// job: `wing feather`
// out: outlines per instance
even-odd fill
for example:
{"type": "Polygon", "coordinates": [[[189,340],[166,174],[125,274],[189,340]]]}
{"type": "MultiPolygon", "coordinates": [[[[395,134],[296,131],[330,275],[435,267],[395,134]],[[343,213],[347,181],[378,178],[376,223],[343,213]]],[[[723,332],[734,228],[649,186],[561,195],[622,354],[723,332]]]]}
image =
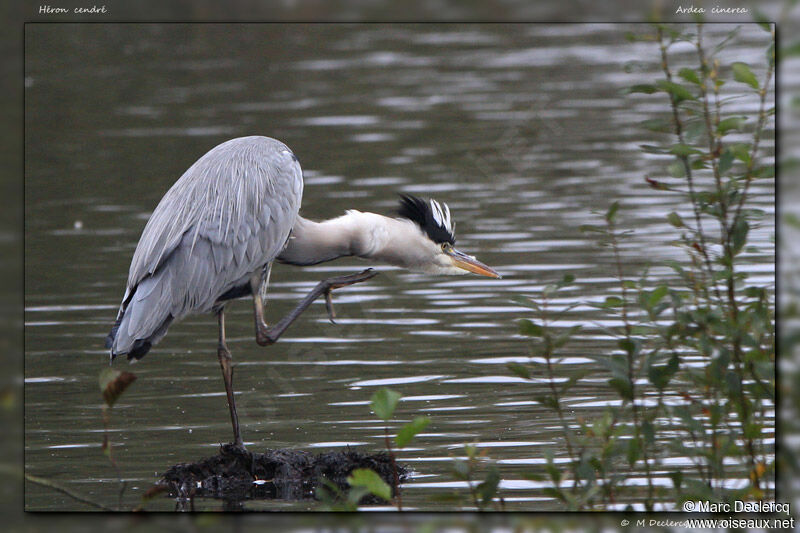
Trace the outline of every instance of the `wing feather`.
{"type": "MultiPolygon", "coordinates": [[[[265,237],[257,233],[270,222],[282,225],[282,230],[289,232],[299,209],[302,193],[302,172],[293,154],[283,143],[264,137],[245,137],[232,140],[217,146],[194,163],[162,198],[146,225],[132,260],[128,278],[128,287],[135,287],[145,276],[153,274],[181,242],[184,234],[193,229],[197,230],[195,239],[205,237],[215,242],[226,243],[265,237]]],[[[272,246],[264,246],[265,251],[272,246]]]]}
{"type": "Polygon", "coordinates": [[[156,342],[165,333],[169,323],[190,313],[210,311],[221,295],[247,281],[251,275],[272,261],[282,250],[297,217],[302,196],[302,172],[296,158],[283,143],[264,137],[244,137],[226,142],[214,148],[193,164],[163,197],[146,225],[132,260],[124,299],[120,309],[116,339],[112,339],[112,354],[125,353],[138,341],[156,342]]]}

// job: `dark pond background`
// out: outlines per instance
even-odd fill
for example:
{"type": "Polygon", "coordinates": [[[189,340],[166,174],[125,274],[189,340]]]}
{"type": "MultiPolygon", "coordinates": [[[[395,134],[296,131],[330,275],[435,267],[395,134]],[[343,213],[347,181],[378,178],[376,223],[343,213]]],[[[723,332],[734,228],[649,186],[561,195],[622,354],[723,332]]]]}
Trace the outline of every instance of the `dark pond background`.
{"type": "MultiPolygon", "coordinates": [[[[637,278],[647,263],[677,255],[665,214],[688,211],[678,198],[651,190],[643,179],[667,173],[660,158],[641,153],[637,145],[659,140],[638,124],[667,112],[663,96],[622,95],[623,88],[657,78],[657,48],[653,43],[627,42],[625,33],[647,31],[640,25],[487,24],[351,25],[301,24],[30,24],[26,27],[25,328],[25,465],[29,474],[50,478],[94,499],[115,506],[120,484],[101,449],[103,428],[97,375],[109,360],[103,342],[122,296],[129,262],[144,224],[161,196],[192,162],[216,144],[236,136],[263,134],[284,140],[301,160],[306,184],[302,213],[309,218],[333,218],[349,208],[390,214],[400,191],[447,201],[457,221],[457,244],[503,273],[502,281],[475,277],[435,277],[384,267],[373,281],[340,291],[335,298],[339,325],[328,323],[322,303],[315,304],[276,346],[261,349],[253,340],[251,305],[245,300],[228,307],[228,342],[236,362],[235,386],[245,442],[254,450],[282,447],[320,452],[348,447],[369,453],[383,448],[383,427],[369,411],[369,397],[384,385],[404,394],[393,427],[425,413],[433,422],[398,458],[417,473],[404,489],[404,505],[417,509],[447,509],[433,497],[465,487],[451,476],[452,458],[464,456],[463,444],[474,443],[501,467],[501,490],[508,510],[558,510],[562,506],[523,474],[543,471],[546,449],[564,458],[563,442],[555,415],[532,400],[548,390],[544,379],[523,382],[506,368],[507,363],[529,361],[529,342],[517,334],[517,319],[531,315],[510,300],[515,295],[537,295],[544,285],[573,272],[577,283],[551,303],[555,310],[580,301],[560,325],[585,324],[582,333],[565,349],[561,375],[599,366],[586,355],[612,352],[616,340],[604,329],[619,324],[615,318],[588,305],[618,291],[610,254],[578,226],[595,222],[613,200],[621,200],[620,222],[635,231],[622,247],[627,274],[637,278]]],[[[211,455],[230,438],[230,424],[216,354],[216,323],[211,316],[195,316],[172,326],[168,336],[136,367],[118,360],[114,367],[135,372],[138,379],[114,408],[110,432],[126,487],[122,504],[132,508],[169,465],[211,455]]],[[[307,268],[278,266],[273,270],[268,317],[279,318],[321,278],[365,267],[354,259],[307,268]]],[[[754,205],[770,214],[750,235],[759,250],[745,256],[751,283],[774,287],[774,190],[768,181],[753,187],[754,205]]],[[[616,400],[600,372],[582,381],[566,401],[569,415],[591,419],[616,400]]],[[[722,60],[761,64],[768,35],[754,25],[742,25],[736,44],[722,53],[722,60]]],[[[67,496],[28,484],[25,496],[27,510],[86,510],[67,496]]],[[[248,502],[247,509],[315,509],[315,502],[248,502]]],[[[727,104],[730,111],[755,112],[757,101],[743,97],[727,104]]],[[[709,25],[708,40],[721,40],[734,25],[709,25]]],[[[148,509],[171,510],[175,503],[164,497],[148,504],[148,509]]],[[[683,46],[683,59],[693,60],[691,47],[683,46]]],[[[199,508],[219,508],[219,502],[204,501],[199,508]]],[[[761,143],[772,150],[772,131],[761,143]]],[[[679,456],[670,465],[692,464],[679,456]]],[[[626,483],[644,483],[633,474],[626,483]]]]}

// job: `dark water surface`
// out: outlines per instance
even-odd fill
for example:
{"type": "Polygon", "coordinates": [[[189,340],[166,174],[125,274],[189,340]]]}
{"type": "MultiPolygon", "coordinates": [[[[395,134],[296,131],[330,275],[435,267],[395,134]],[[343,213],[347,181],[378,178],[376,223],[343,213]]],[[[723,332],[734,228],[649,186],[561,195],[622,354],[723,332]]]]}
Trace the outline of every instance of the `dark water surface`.
{"type": "MultiPolygon", "coordinates": [[[[97,375],[108,361],[103,343],[122,296],[128,266],[143,226],[162,195],[192,162],[220,141],[259,133],[284,140],[299,157],[306,178],[302,214],[313,219],[336,216],[349,208],[390,214],[400,191],[447,201],[456,219],[458,245],[504,274],[502,280],[473,277],[436,277],[383,267],[375,280],[340,291],[334,298],[340,320],[331,326],[321,302],[314,305],[276,346],[262,348],[254,344],[250,301],[228,306],[228,343],[236,360],[235,386],[245,442],[255,450],[281,447],[317,451],[349,447],[368,452],[383,449],[383,427],[369,411],[369,397],[383,385],[403,393],[396,425],[426,413],[433,421],[398,457],[418,473],[404,489],[404,504],[411,509],[442,509],[432,497],[463,487],[450,473],[452,458],[463,456],[464,443],[477,443],[502,469],[501,491],[509,510],[554,510],[562,505],[542,492],[543,483],[524,480],[524,472],[542,472],[546,449],[564,458],[563,441],[555,415],[532,400],[548,390],[543,378],[524,383],[507,369],[507,362],[528,360],[529,344],[517,334],[517,320],[530,312],[510,301],[515,294],[537,295],[544,285],[573,272],[577,283],[551,303],[557,309],[579,301],[562,325],[585,324],[581,335],[565,349],[564,368],[600,368],[586,355],[611,353],[617,342],[603,329],[620,323],[588,305],[618,291],[610,254],[578,229],[619,198],[621,222],[636,231],[621,248],[628,275],[637,277],[646,263],[679,254],[664,242],[674,237],[663,217],[671,210],[688,211],[677,198],[650,190],[643,177],[665,175],[665,164],[637,147],[657,140],[637,124],[666,112],[663,96],[622,96],[622,88],[657,77],[656,45],[626,42],[625,32],[647,29],[628,25],[77,25],[43,24],[26,27],[26,352],[25,379],[27,472],[59,482],[92,499],[115,506],[120,484],[101,449],[103,430],[97,375]]],[[[133,371],[139,377],[114,408],[111,430],[115,456],[127,485],[122,504],[130,509],[168,466],[213,454],[230,436],[230,423],[216,355],[216,323],[211,316],[195,316],[172,326],[166,338],[136,367],[117,360],[114,367],[133,371]]],[[[275,266],[267,317],[279,318],[320,279],[365,267],[354,259],[312,267],[275,266]]],[[[753,187],[754,205],[769,214],[750,234],[760,251],[745,256],[751,284],[774,284],[774,197],[771,182],[753,187]]],[[[566,400],[569,414],[591,420],[616,398],[600,373],[581,382],[566,400]]],[[[761,64],[767,33],[747,25],[721,58],[761,64]]],[[[66,496],[28,484],[25,503],[28,510],[86,509],[66,496]]],[[[252,502],[249,509],[314,509],[315,502],[252,502]]],[[[730,101],[728,109],[754,113],[758,102],[747,98],[730,101]]],[[[148,504],[149,509],[171,510],[175,503],[164,497],[148,504]]],[[[709,26],[709,40],[719,40],[732,26],[709,26]]],[[[218,502],[206,501],[199,508],[219,508],[218,502]]],[[[761,142],[772,149],[772,133],[761,142]]]]}

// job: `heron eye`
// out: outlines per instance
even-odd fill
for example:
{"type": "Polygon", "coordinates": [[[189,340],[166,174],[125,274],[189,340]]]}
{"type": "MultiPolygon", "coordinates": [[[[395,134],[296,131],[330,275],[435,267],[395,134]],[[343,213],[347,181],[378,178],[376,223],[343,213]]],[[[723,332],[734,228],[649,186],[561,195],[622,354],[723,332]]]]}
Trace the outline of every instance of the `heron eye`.
{"type": "Polygon", "coordinates": [[[450,250],[451,249],[451,245],[450,244],[445,242],[441,244],[442,251],[446,252],[450,250]]]}

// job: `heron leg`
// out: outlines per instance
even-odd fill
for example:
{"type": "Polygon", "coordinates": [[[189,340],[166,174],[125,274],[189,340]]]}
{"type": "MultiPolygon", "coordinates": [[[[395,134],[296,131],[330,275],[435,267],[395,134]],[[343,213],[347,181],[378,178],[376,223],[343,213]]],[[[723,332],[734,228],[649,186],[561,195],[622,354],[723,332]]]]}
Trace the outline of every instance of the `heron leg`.
{"type": "Polygon", "coordinates": [[[221,307],[217,314],[219,326],[219,333],[218,356],[224,380],[234,436],[234,445],[238,447],[245,448],[241,437],[238,418],[233,391],[233,377],[232,356],[226,344],[225,333],[224,307],[221,307]]]}
{"type": "Polygon", "coordinates": [[[377,275],[377,272],[370,268],[355,274],[330,278],[320,281],[299,303],[296,307],[273,326],[268,326],[264,320],[264,309],[262,297],[262,286],[261,278],[251,280],[251,287],[254,299],[254,309],[256,328],[256,340],[258,344],[263,346],[275,343],[288,328],[319,296],[324,295],[326,300],[326,306],[331,320],[333,321],[334,315],[331,296],[333,290],[365,281],[377,275]]]}

